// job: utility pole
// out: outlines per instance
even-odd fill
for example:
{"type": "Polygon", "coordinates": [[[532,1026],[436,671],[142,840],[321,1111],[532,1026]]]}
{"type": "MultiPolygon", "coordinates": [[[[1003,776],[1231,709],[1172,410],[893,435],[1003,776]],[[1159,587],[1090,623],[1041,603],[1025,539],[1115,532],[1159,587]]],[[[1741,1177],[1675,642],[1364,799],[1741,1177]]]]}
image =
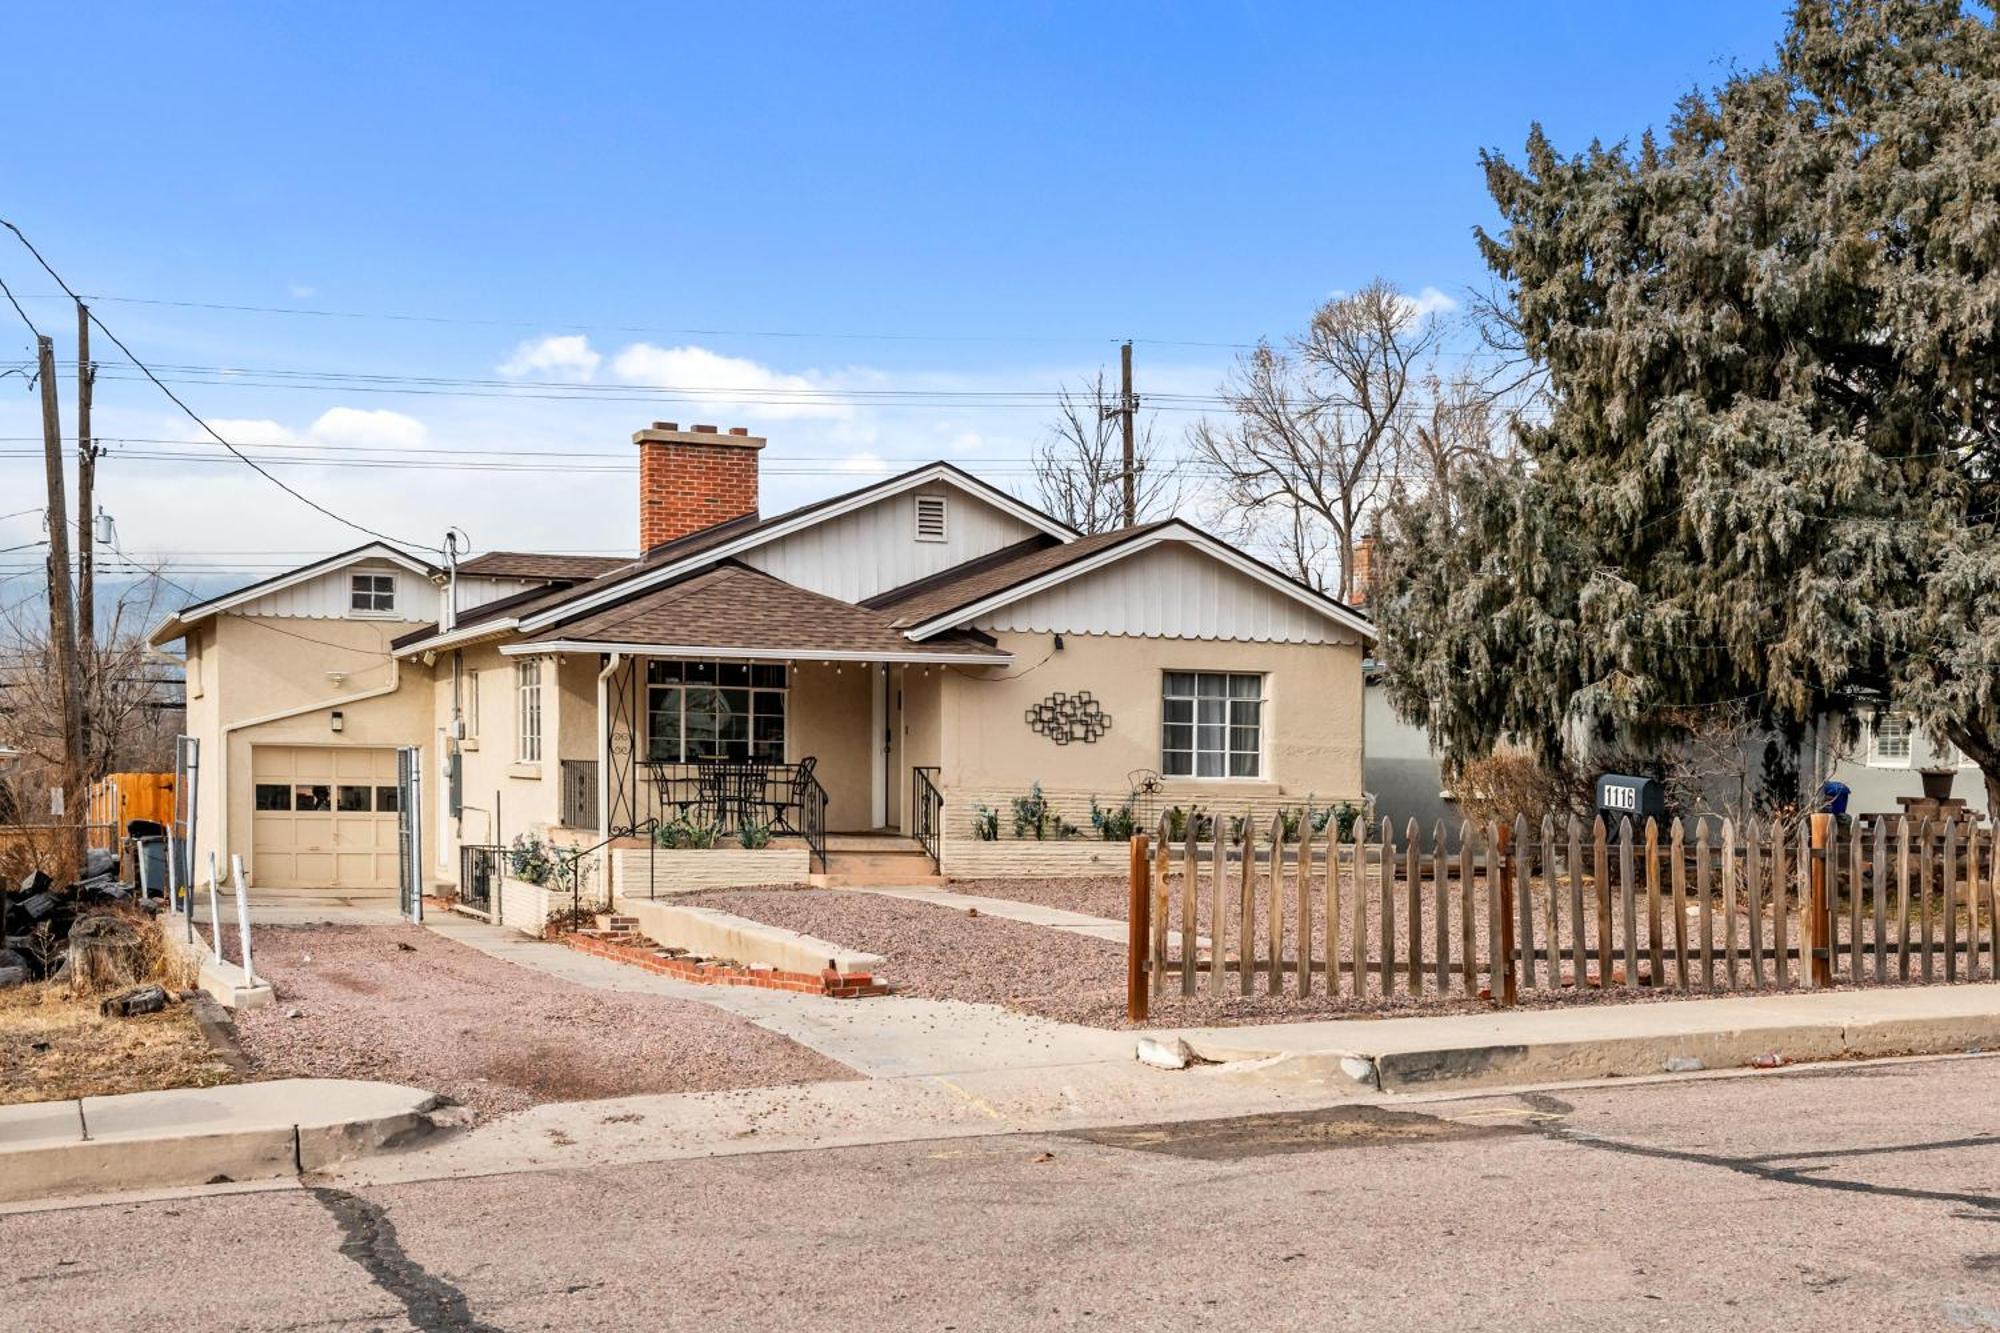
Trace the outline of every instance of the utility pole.
{"type": "Polygon", "coordinates": [[[88,308],[78,301],[77,399],[78,403],[78,496],[77,637],[81,654],[91,663],[95,659],[94,563],[94,471],[96,452],[92,437],[91,414],[95,366],[91,363],[89,345],[90,317],[88,308]]]}
{"type": "Polygon", "coordinates": [[[1119,412],[1122,419],[1123,505],[1124,525],[1128,527],[1136,525],[1137,503],[1137,486],[1135,452],[1135,427],[1137,400],[1133,387],[1133,343],[1128,339],[1121,346],[1121,394],[1119,412]]]}
{"type": "Polygon", "coordinates": [[[62,823],[74,823],[81,814],[80,770],[83,758],[83,732],[73,605],[71,599],[68,527],[53,341],[45,335],[37,336],[45,457],[49,541],[48,592],[51,638],[60,682],[64,744],[62,772],[62,823]]]}

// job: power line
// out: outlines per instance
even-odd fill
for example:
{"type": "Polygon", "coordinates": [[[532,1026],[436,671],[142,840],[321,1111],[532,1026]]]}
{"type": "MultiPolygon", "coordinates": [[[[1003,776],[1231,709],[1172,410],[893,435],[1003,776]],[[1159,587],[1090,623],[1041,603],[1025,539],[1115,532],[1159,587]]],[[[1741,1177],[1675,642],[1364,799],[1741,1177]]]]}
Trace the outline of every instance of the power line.
{"type": "MultiPolygon", "coordinates": [[[[139,370],[174,404],[218,443],[277,487],[314,510],[356,531],[393,544],[418,546],[422,550],[438,549],[424,544],[403,541],[349,519],[301,493],[244,454],[212,427],[153,373],[101,318],[92,310],[88,317],[128,359],[131,365],[139,370]]],[[[13,232],[37,262],[73,301],[82,301],[15,224],[1,217],[0,224],[13,232]]]]}
{"type": "MultiPolygon", "coordinates": [[[[483,318],[402,312],[364,311],[91,294],[83,298],[90,301],[162,307],[345,320],[372,320],[475,327],[504,327],[581,332],[645,334],[684,337],[720,337],[842,341],[1006,343],[1066,345],[1095,344],[1117,345],[1123,339],[1113,336],[1081,335],[898,333],[871,331],[826,331],[720,328],[590,323],[574,321],[483,318]]],[[[1256,343],[1140,337],[1134,341],[1153,345],[1243,349],[1252,349],[1256,343]]],[[[63,299],[53,294],[34,294],[24,299],[63,299]]]]}

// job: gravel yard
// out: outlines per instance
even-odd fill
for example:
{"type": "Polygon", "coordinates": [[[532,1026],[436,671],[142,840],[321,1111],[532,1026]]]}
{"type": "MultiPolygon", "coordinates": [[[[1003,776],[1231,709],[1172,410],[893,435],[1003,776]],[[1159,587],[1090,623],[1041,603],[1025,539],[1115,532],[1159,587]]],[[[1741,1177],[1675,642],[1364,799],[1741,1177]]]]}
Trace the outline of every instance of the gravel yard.
{"type": "MultiPolygon", "coordinates": [[[[883,977],[908,994],[1000,1004],[1051,1018],[1106,1027],[1124,1027],[1124,947],[1047,928],[853,890],[757,889],[698,894],[704,904],[887,956],[883,977]]],[[[1395,890],[1396,993],[1384,1000],[1372,960],[1363,997],[1354,997],[1351,971],[1342,971],[1340,995],[1326,995],[1326,975],[1317,971],[1310,999],[1296,998],[1296,973],[1281,973],[1282,994],[1270,996],[1268,975],[1259,968],[1248,997],[1236,972],[1225,973],[1223,996],[1212,995],[1209,973],[1197,974],[1198,996],[1183,999],[1177,970],[1152,1000],[1149,1027],[1215,1025],[1490,1011],[1490,1002],[1466,991],[1459,965],[1461,902],[1455,879],[1446,897],[1446,924],[1454,965],[1441,992],[1432,965],[1425,967],[1417,994],[1411,994],[1407,970],[1411,934],[1406,885],[1395,890]]],[[[992,879],[955,882],[952,891],[1067,909],[1116,920],[1127,917],[1127,881],[1121,876],[1069,879],[992,879]]],[[[1691,993],[1672,986],[1549,988],[1549,962],[1538,962],[1539,988],[1521,991],[1521,1008],[1684,999],[1691,993]]],[[[1422,884],[1419,919],[1428,957],[1436,958],[1437,917],[1434,885],[1422,884]]],[[[1370,870],[1365,955],[1380,958],[1380,891],[1370,870]]],[[[1335,956],[1345,965],[1352,960],[1352,885],[1344,885],[1335,956]]],[[[1237,870],[1225,880],[1224,932],[1234,956],[1239,931],[1237,870]]],[[[1483,883],[1474,925],[1475,992],[1487,985],[1483,883]]],[[[1170,959],[1178,961],[1182,879],[1178,872],[1168,878],[1170,959]]],[[[1260,955],[1268,951],[1267,891],[1261,868],[1253,904],[1253,928],[1260,955]]],[[[1296,908],[1288,873],[1280,931],[1284,958],[1296,957],[1296,908]]],[[[1198,877],[1196,931],[1211,937],[1212,885],[1206,875],[1198,877]]],[[[1538,883],[1532,895],[1538,946],[1546,947],[1547,899],[1538,883]]],[[[1322,900],[1315,894],[1313,930],[1314,960],[1324,961],[1322,900]]],[[[1586,948],[1596,955],[1594,908],[1586,895],[1586,948]]],[[[1719,912],[1715,953],[1718,982],[1726,983],[1719,912]]],[[[1572,942],[1567,901],[1561,904],[1561,945],[1572,942]]],[[[1739,915],[1735,936],[1745,939],[1746,923],[1739,915]]],[[[1739,964],[1739,985],[1748,983],[1747,964],[1739,964]]],[[[1640,911],[1643,974],[1645,915],[1640,911]]],[[[1622,950],[1614,974],[1623,980],[1622,950]]]]}
{"type": "MultiPolygon", "coordinates": [[[[902,994],[996,1004],[1057,1020],[1110,1028],[1125,1027],[1123,947],[1053,929],[855,890],[782,888],[704,892],[682,899],[887,957],[881,974],[902,994]]],[[[1340,1016],[1374,1017],[1386,1012],[1439,1012],[1488,1007],[1481,1002],[1395,999],[1386,1011],[1380,1000],[1318,995],[1309,1001],[1263,995],[1260,977],[1257,995],[1181,998],[1177,993],[1155,999],[1148,1027],[1280,1022],[1340,1016]]],[[[985,892],[986,888],[953,885],[968,892],[985,892]]],[[[1074,905],[1051,896],[1051,905],[1074,905]]]]}
{"type": "Polygon", "coordinates": [[[700,1003],[587,990],[530,969],[492,958],[416,926],[320,926],[261,929],[256,938],[256,965],[276,987],[276,1004],[237,1016],[242,1044],[259,1077],[350,1077],[405,1083],[434,1090],[489,1116],[544,1102],[766,1086],[856,1077],[853,1071],[797,1044],[700,1003]]]}

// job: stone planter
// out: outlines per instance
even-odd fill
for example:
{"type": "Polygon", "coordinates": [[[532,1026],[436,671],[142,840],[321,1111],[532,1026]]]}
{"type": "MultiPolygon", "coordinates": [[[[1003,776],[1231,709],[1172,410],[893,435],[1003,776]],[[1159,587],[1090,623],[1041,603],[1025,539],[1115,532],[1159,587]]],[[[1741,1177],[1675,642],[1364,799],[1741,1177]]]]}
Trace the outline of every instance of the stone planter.
{"type": "Polygon", "coordinates": [[[806,883],[810,868],[810,852],[802,845],[749,849],[726,847],[707,849],[673,849],[619,848],[612,852],[612,884],[615,899],[643,899],[706,889],[806,883]]]}

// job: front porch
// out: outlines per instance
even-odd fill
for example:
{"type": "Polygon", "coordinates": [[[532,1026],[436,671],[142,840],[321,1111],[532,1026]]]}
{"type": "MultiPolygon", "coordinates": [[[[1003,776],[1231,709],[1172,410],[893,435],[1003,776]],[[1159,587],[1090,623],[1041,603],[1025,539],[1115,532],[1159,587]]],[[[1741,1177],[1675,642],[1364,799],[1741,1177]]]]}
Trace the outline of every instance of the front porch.
{"type": "MultiPolygon", "coordinates": [[[[941,663],[888,660],[699,658],[639,652],[604,655],[599,681],[600,837],[613,839],[613,865],[631,865],[636,851],[692,866],[686,854],[706,853],[711,872],[692,875],[688,883],[712,887],[712,873],[745,882],[721,864],[731,859],[779,866],[804,856],[804,874],[826,875],[840,855],[929,849],[934,874],[938,792],[929,777],[937,764],[941,663]]],[[[614,872],[614,883],[652,882],[652,874],[614,872]]]]}

